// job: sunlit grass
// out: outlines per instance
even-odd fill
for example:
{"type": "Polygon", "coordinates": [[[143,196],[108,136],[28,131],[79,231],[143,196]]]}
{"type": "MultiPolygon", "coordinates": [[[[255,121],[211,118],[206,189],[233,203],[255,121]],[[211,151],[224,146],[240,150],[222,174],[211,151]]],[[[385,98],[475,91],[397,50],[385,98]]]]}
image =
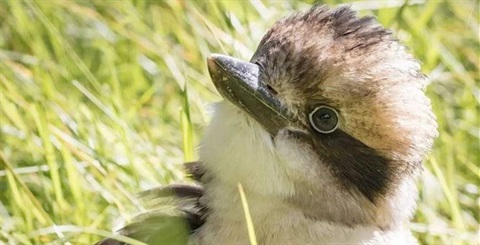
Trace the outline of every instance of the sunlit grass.
{"type": "MultiPolygon", "coordinates": [[[[111,233],[111,228],[142,209],[134,195],[139,191],[183,179],[180,163],[196,159],[195,146],[208,119],[206,104],[220,99],[210,81],[206,68],[206,57],[211,53],[224,53],[248,60],[266,29],[277,19],[296,10],[308,8],[309,4],[292,1],[259,2],[255,1],[85,1],[66,1],[0,0],[0,243],[19,244],[89,244],[111,233]]],[[[480,50],[478,1],[452,1],[409,1],[408,5],[400,2],[366,1],[352,3],[363,14],[374,14],[385,25],[393,29],[396,35],[423,63],[424,72],[429,75],[431,82],[428,90],[439,124],[440,136],[425,163],[425,171],[419,182],[421,189],[418,209],[411,228],[422,243],[435,244],[454,243],[478,244],[480,196],[478,188],[480,184],[479,114],[480,95],[479,54],[480,50]]],[[[326,1],[333,5],[337,1],[326,1]]]]}

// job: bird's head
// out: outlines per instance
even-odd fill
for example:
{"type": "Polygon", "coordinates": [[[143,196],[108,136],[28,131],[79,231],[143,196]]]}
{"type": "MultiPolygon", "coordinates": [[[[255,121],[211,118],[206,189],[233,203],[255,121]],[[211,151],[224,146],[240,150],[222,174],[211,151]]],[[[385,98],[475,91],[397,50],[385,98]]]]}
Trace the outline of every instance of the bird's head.
{"type": "MultiPolygon", "coordinates": [[[[230,123],[229,142],[212,132],[210,139],[224,145],[215,147],[220,151],[228,151],[231,157],[235,159],[236,141],[252,151],[241,152],[246,163],[223,157],[224,166],[213,166],[219,173],[233,171],[228,177],[240,182],[250,181],[261,184],[250,184],[252,191],[261,190],[268,183],[282,187],[285,191],[270,190],[305,212],[305,216],[353,225],[360,223],[375,224],[382,227],[391,226],[393,216],[403,213],[408,217],[413,207],[416,193],[412,179],[421,168],[421,162],[430,149],[437,134],[436,123],[429,101],[424,92],[427,79],[422,73],[418,62],[392,36],[390,32],[382,27],[371,17],[359,18],[348,6],[331,9],[324,6],[315,6],[306,12],[295,14],[276,22],[264,36],[250,62],[221,55],[212,55],[208,60],[208,66],[213,82],[220,93],[230,104],[222,105],[224,118],[214,124],[230,123]],[[277,160],[269,162],[261,151],[266,151],[277,160]],[[277,173],[270,179],[268,171],[277,173]],[[282,179],[277,185],[274,178],[282,179]],[[250,139],[239,139],[250,135],[250,139]]],[[[213,154],[204,154],[207,162],[214,159],[213,154]]],[[[209,148],[205,142],[201,149],[209,148]]]]}

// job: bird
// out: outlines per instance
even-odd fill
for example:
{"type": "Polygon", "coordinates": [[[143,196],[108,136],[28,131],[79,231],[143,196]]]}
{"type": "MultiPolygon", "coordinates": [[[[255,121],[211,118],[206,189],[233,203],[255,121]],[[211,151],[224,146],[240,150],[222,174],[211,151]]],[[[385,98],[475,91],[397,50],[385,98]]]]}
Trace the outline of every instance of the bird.
{"type": "MultiPolygon", "coordinates": [[[[436,119],[425,91],[429,79],[421,71],[421,65],[398,40],[372,16],[360,16],[349,6],[330,7],[318,3],[306,11],[294,13],[275,22],[262,38],[250,61],[214,53],[207,58],[208,70],[214,85],[224,100],[213,105],[214,110],[211,121],[206,128],[198,149],[199,161],[185,164],[186,170],[196,183],[169,185],[144,192],[142,196],[158,207],[157,213],[142,216],[120,230],[118,234],[151,244],[250,244],[252,237],[248,230],[247,217],[251,219],[255,241],[260,244],[414,244],[418,243],[407,226],[414,213],[418,193],[415,182],[422,170],[422,164],[438,135],[436,119]],[[173,200],[174,211],[169,214],[159,211],[165,199],[173,200]],[[239,184],[243,190],[249,211],[247,216],[239,191],[239,184]]],[[[104,240],[98,244],[128,244],[117,237],[104,240]]]]}

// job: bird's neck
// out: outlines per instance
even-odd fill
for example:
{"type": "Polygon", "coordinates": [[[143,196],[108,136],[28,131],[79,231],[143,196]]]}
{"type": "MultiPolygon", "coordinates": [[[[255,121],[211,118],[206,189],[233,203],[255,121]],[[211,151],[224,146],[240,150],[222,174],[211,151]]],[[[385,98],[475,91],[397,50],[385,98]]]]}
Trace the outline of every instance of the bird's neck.
{"type": "Polygon", "coordinates": [[[242,184],[244,189],[249,192],[271,197],[274,196],[289,196],[293,191],[293,184],[288,180],[287,169],[283,168],[279,161],[281,161],[275,150],[271,137],[258,123],[231,105],[225,102],[214,104],[214,114],[211,122],[206,130],[205,134],[200,146],[200,159],[204,164],[210,175],[214,175],[218,182],[229,187],[232,186],[236,188],[238,183],[242,184]]]}

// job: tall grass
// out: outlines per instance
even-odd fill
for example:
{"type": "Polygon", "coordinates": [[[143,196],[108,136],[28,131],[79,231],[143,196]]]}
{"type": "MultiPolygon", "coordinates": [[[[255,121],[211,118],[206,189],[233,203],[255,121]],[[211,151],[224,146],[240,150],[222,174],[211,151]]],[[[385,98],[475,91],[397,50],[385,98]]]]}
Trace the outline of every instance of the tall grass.
{"type": "MultiPolygon", "coordinates": [[[[180,163],[196,158],[194,149],[208,116],[205,109],[206,102],[220,100],[207,75],[205,58],[211,53],[224,53],[248,60],[265,30],[277,19],[294,11],[308,8],[309,4],[295,1],[151,1],[137,0],[115,1],[64,1],[0,0],[0,244],[89,244],[111,233],[111,228],[142,209],[135,198],[135,193],[156,186],[183,180],[180,163]]],[[[423,63],[424,72],[432,79],[428,90],[440,127],[440,136],[426,162],[420,185],[419,207],[411,228],[423,244],[478,244],[480,196],[478,188],[480,184],[479,112],[480,108],[479,41],[479,1],[436,0],[399,2],[365,1],[351,3],[363,14],[374,14],[385,25],[393,29],[397,36],[423,63]]],[[[333,6],[338,1],[325,1],[333,6]]]]}

